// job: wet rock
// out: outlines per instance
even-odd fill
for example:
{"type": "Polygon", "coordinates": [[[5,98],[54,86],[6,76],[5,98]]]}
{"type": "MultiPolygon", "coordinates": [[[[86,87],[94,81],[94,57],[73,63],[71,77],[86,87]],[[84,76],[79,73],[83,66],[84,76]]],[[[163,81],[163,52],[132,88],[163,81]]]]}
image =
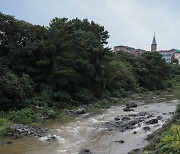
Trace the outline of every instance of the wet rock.
{"type": "Polygon", "coordinates": [[[143,126],[143,130],[148,131],[150,130],[150,127],[149,126],[145,126],[144,128],[143,126]]]}
{"type": "Polygon", "coordinates": [[[26,126],[28,125],[19,124],[15,124],[11,126],[11,128],[13,131],[11,134],[11,136],[15,139],[25,136],[43,136],[41,135],[49,130],[47,128],[43,128],[37,127],[39,128],[32,127],[26,126]]]}
{"type": "Polygon", "coordinates": [[[136,108],[137,106],[137,104],[131,101],[125,106],[128,108],[136,108]]]}
{"type": "Polygon", "coordinates": [[[153,126],[154,127],[159,127],[160,125],[158,123],[153,126]]]}
{"type": "Polygon", "coordinates": [[[158,123],[158,119],[152,119],[146,122],[148,124],[153,124],[158,123]]]}
{"type": "Polygon", "coordinates": [[[56,136],[52,134],[48,136],[47,137],[47,141],[53,141],[57,140],[56,136]]]}
{"type": "Polygon", "coordinates": [[[41,119],[42,118],[44,120],[46,120],[50,118],[48,115],[42,115],[41,119]]]}
{"type": "Polygon", "coordinates": [[[1,140],[0,145],[5,145],[12,144],[14,142],[10,141],[2,141],[1,140]]]}
{"type": "Polygon", "coordinates": [[[123,121],[127,121],[130,120],[130,117],[126,116],[122,118],[123,121]]]}
{"type": "Polygon", "coordinates": [[[84,149],[80,151],[79,154],[92,154],[89,149],[84,149]]]}
{"type": "Polygon", "coordinates": [[[114,142],[123,144],[124,142],[124,140],[115,140],[114,142]]]}
{"type": "Polygon", "coordinates": [[[157,116],[157,120],[162,120],[164,118],[161,116],[157,116]]]}
{"type": "Polygon", "coordinates": [[[108,127],[108,131],[113,131],[113,128],[112,127],[108,127]]]}
{"type": "Polygon", "coordinates": [[[85,108],[81,107],[82,108],[78,108],[76,111],[77,114],[85,114],[87,112],[85,108]]]}
{"type": "Polygon", "coordinates": [[[140,112],[139,111],[138,116],[145,116],[149,114],[146,112],[140,112]]]}
{"type": "Polygon", "coordinates": [[[134,149],[129,152],[127,153],[130,154],[141,154],[141,149],[134,149]]]}
{"type": "Polygon", "coordinates": [[[119,116],[117,117],[115,117],[114,120],[119,121],[120,120],[119,116]]]}
{"type": "Polygon", "coordinates": [[[124,108],[123,107],[123,111],[127,112],[130,111],[134,111],[134,110],[128,107],[124,108]]]}

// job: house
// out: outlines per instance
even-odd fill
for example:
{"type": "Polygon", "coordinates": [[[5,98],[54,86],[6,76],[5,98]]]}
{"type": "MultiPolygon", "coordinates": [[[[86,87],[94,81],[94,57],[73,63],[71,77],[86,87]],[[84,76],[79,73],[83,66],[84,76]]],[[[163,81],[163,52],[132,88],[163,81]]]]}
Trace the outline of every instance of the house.
{"type": "Polygon", "coordinates": [[[116,53],[120,51],[123,52],[127,52],[135,56],[140,56],[143,52],[144,54],[145,50],[139,49],[134,49],[136,48],[121,45],[119,46],[115,46],[114,49],[115,54],[116,53]]]}
{"type": "Polygon", "coordinates": [[[177,59],[178,60],[178,64],[180,64],[180,50],[175,50],[173,54],[173,59],[177,59]]]}
{"type": "Polygon", "coordinates": [[[159,53],[162,54],[163,58],[164,60],[165,58],[165,61],[169,63],[172,62],[173,56],[175,49],[172,49],[168,50],[160,50],[159,53]]]}

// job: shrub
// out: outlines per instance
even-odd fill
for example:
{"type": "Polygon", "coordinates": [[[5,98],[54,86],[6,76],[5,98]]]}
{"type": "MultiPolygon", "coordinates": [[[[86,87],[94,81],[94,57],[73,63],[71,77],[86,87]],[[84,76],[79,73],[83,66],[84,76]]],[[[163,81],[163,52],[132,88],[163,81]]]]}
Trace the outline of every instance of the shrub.
{"type": "Polygon", "coordinates": [[[8,132],[10,129],[10,127],[12,124],[13,123],[6,118],[0,118],[0,137],[4,137],[8,132]]]}
{"type": "Polygon", "coordinates": [[[180,125],[172,125],[172,127],[170,129],[166,134],[161,140],[162,141],[158,144],[157,148],[160,152],[161,153],[167,153],[167,154],[171,153],[176,154],[180,153],[180,125]]]}
{"type": "Polygon", "coordinates": [[[28,124],[32,124],[34,122],[42,122],[42,119],[38,112],[36,112],[36,110],[32,108],[25,108],[19,111],[16,111],[15,113],[15,111],[10,113],[9,118],[11,120],[15,123],[28,124]]]}
{"type": "Polygon", "coordinates": [[[84,102],[89,102],[94,100],[95,98],[93,92],[88,89],[84,88],[82,88],[75,94],[75,98],[79,101],[82,102],[86,101],[84,102]]]}

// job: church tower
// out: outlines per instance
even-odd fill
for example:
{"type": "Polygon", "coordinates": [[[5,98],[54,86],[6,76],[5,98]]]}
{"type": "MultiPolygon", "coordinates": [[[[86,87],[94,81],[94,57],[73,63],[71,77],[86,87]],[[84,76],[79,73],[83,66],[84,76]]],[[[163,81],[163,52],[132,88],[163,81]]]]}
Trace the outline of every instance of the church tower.
{"type": "Polygon", "coordinates": [[[151,48],[151,52],[156,52],[157,50],[157,45],[155,37],[155,33],[154,32],[153,42],[152,40],[151,48]]]}

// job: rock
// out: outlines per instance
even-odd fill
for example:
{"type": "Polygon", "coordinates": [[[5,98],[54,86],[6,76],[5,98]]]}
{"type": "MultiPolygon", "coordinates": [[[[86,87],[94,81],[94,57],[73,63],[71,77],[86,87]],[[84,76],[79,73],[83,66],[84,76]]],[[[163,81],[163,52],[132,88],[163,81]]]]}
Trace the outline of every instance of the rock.
{"type": "Polygon", "coordinates": [[[112,127],[108,127],[108,131],[113,131],[113,128],[112,127]]]}
{"type": "Polygon", "coordinates": [[[14,143],[11,141],[2,141],[1,140],[0,145],[5,145],[14,143]]]}
{"type": "Polygon", "coordinates": [[[138,115],[141,116],[145,116],[149,114],[146,112],[139,112],[138,115]]]}
{"type": "Polygon", "coordinates": [[[85,114],[87,112],[85,108],[82,107],[76,110],[77,115],[78,114],[85,114]]]}
{"type": "Polygon", "coordinates": [[[79,154],[92,154],[89,149],[84,149],[80,151],[79,154]]]}
{"type": "Polygon", "coordinates": [[[135,132],[134,130],[133,134],[137,134],[136,130],[135,132]]]}
{"type": "Polygon", "coordinates": [[[46,128],[45,129],[38,127],[39,128],[30,127],[26,125],[20,124],[15,124],[11,126],[11,128],[13,131],[11,134],[11,136],[15,139],[19,138],[23,136],[43,136],[41,135],[47,131],[49,130],[46,128]]]}
{"type": "Polygon", "coordinates": [[[161,116],[157,116],[157,120],[162,120],[164,118],[161,116]]]}
{"type": "Polygon", "coordinates": [[[46,120],[50,118],[48,115],[42,115],[41,119],[42,118],[44,120],[46,120]]]}
{"type": "Polygon", "coordinates": [[[158,123],[158,119],[152,119],[146,122],[148,124],[153,124],[158,123]]]}
{"type": "Polygon", "coordinates": [[[126,121],[131,120],[129,119],[131,118],[126,116],[121,119],[124,121],[126,121]]]}
{"type": "Polygon", "coordinates": [[[57,139],[55,135],[51,134],[52,135],[47,136],[47,141],[55,141],[57,139]]]}
{"type": "Polygon", "coordinates": [[[115,140],[114,142],[120,143],[123,144],[124,142],[124,140],[115,140]]]}
{"type": "Polygon", "coordinates": [[[129,108],[136,108],[137,106],[137,104],[131,101],[126,105],[128,109],[129,108]]]}
{"type": "Polygon", "coordinates": [[[118,121],[120,120],[119,116],[114,118],[117,122],[118,121]]]}
{"type": "Polygon", "coordinates": [[[129,152],[127,153],[130,154],[141,154],[141,149],[134,149],[129,152]]]}
{"type": "Polygon", "coordinates": [[[145,126],[144,128],[143,126],[143,130],[148,131],[150,130],[150,127],[149,126],[145,126]]]}
{"type": "Polygon", "coordinates": [[[127,111],[131,111],[133,110],[127,107],[122,109],[124,110],[122,111],[129,112],[127,111]]]}

